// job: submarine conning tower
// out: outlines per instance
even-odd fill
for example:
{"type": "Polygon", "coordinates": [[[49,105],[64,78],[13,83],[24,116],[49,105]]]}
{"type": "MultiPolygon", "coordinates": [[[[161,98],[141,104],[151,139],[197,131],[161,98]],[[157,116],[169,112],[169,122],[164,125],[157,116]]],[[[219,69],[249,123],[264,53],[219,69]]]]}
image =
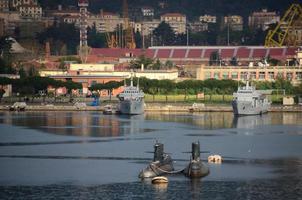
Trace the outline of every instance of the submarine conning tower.
{"type": "Polygon", "coordinates": [[[192,143],[192,159],[195,160],[199,160],[200,158],[200,145],[199,141],[197,142],[192,143]]]}
{"type": "Polygon", "coordinates": [[[164,145],[161,143],[156,142],[154,145],[154,155],[153,162],[160,161],[158,162],[162,162],[164,158],[163,156],[164,152],[164,145]]]}

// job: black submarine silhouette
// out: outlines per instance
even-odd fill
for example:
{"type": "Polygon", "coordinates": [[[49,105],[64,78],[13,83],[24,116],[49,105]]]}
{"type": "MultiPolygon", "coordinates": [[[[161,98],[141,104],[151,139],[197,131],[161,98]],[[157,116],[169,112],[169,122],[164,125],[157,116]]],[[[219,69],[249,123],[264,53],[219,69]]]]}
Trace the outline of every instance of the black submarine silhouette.
{"type": "Polygon", "coordinates": [[[151,178],[165,174],[173,171],[174,170],[173,163],[171,156],[165,153],[164,152],[164,146],[162,143],[156,142],[154,145],[154,157],[152,162],[144,169],[139,173],[139,178],[151,178]]]}
{"type": "Polygon", "coordinates": [[[189,163],[185,168],[180,170],[174,171],[173,162],[171,156],[165,153],[164,152],[164,146],[163,144],[156,141],[155,145],[154,146],[154,152],[152,152],[154,155],[153,161],[144,169],[139,173],[139,178],[143,179],[146,178],[152,178],[157,176],[161,176],[167,174],[177,174],[182,173],[186,176],[190,178],[200,178],[205,176],[209,174],[209,168],[203,163],[202,162],[200,158],[200,143],[198,142],[192,143],[192,152],[191,150],[192,155],[189,163]]]}
{"type": "Polygon", "coordinates": [[[200,178],[208,175],[209,173],[209,168],[201,161],[200,156],[200,145],[199,140],[198,142],[192,143],[192,155],[189,163],[185,169],[183,171],[184,175],[190,178],[200,178]]]}

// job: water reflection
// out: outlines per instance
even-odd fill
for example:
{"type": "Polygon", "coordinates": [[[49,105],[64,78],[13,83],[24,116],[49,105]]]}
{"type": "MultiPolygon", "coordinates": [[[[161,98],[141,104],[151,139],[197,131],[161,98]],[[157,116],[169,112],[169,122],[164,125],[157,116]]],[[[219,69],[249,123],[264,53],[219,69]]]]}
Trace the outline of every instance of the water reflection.
{"type": "Polygon", "coordinates": [[[62,135],[84,136],[101,137],[113,137],[126,135],[147,132],[153,131],[153,129],[144,129],[141,127],[141,123],[144,119],[144,115],[130,116],[104,115],[100,113],[78,112],[50,112],[40,113],[30,112],[20,113],[0,112],[0,123],[8,124],[18,126],[24,126],[29,128],[41,130],[50,133],[62,135]]]}
{"type": "Polygon", "coordinates": [[[168,128],[164,125],[157,122],[176,122],[180,128],[196,130],[203,129],[224,129],[229,128],[250,129],[261,126],[268,125],[297,125],[302,124],[302,113],[271,113],[263,115],[236,117],[230,112],[178,113],[145,113],[145,115],[126,116],[112,115],[103,115],[99,112],[47,112],[43,113],[35,112],[24,112],[20,113],[10,112],[0,112],[0,123],[8,124],[18,126],[22,126],[33,129],[37,129],[49,133],[63,135],[102,137],[114,137],[128,135],[145,133],[157,131],[161,127],[168,128]],[[146,123],[151,123],[152,121],[157,123],[151,125],[146,123]]]}
{"type": "Polygon", "coordinates": [[[147,113],[146,115],[146,119],[150,120],[154,120],[167,121],[181,123],[186,124],[190,124],[196,126],[200,128],[209,129],[230,128],[232,128],[232,125],[233,113],[229,112],[205,112],[201,113],[147,113]]]}
{"type": "Polygon", "coordinates": [[[258,126],[269,124],[271,124],[271,116],[266,114],[267,115],[261,115],[243,116],[234,116],[233,121],[233,128],[243,128],[247,129],[250,128],[254,128],[258,126]]]}

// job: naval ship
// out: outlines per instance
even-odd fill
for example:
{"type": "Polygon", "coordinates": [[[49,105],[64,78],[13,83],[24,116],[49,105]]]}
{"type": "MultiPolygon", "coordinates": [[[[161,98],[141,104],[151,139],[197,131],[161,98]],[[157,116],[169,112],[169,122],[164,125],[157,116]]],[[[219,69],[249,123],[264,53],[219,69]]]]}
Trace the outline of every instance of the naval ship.
{"type": "Polygon", "coordinates": [[[249,86],[249,81],[246,81],[246,86],[240,87],[239,86],[237,92],[233,93],[233,102],[232,100],[233,113],[236,115],[256,115],[266,113],[270,107],[271,103],[263,93],[258,90],[253,86],[249,86]]]}
{"type": "Polygon", "coordinates": [[[137,86],[133,86],[133,80],[131,77],[131,85],[129,86],[125,85],[124,90],[124,91],[119,94],[117,96],[119,100],[118,111],[121,114],[127,114],[131,115],[140,114],[144,113],[144,92],[139,89],[139,85],[137,83],[137,86]]]}

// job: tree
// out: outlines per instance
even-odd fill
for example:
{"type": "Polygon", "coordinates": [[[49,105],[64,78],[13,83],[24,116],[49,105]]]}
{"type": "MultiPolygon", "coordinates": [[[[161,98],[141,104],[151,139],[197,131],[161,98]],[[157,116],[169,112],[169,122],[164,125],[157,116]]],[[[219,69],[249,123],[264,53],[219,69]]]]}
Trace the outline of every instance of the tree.
{"type": "Polygon", "coordinates": [[[153,59],[146,57],[144,56],[146,55],[140,55],[139,57],[134,60],[133,59],[130,63],[130,67],[133,69],[140,69],[142,64],[143,64],[145,69],[150,69],[153,63],[153,59]]]}
{"type": "Polygon", "coordinates": [[[236,57],[232,57],[232,58],[230,62],[231,65],[233,66],[237,66],[238,64],[237,58],[236,57]]]}
{"type": "Polygon", "coordinates": [[[114,81],[110,81],[104,84],[106,89],[109,91],[110,99],[111,102],[112,93],[113,89],[116,89],[122,86],[122,83],[120,82],[114,81]]]}
{"type": "Polygon", "coordinates": [[[5,36],[0,38],[0,57],[4,59],[4,60],[8,60],[11,56],[10,50],[11,52],[12,42],[13,42],[9,37],[5,36]]]}
{"type": "Polygon", "coordinates": [[[99,33],[97,32],[95,24],[94,24],[91,29],[89,26],[87,30],[88,34],[87,32],[88,40],[88,46],[92,47],[93,48],[102,48],[107,46],[106,43],[106,38],[105,33],[99,33]]]}
{"type": "Polygon", "coordinates": [[[5,91],[1,86],[0,91],[0,103],[1,103],[3,95],[5,94],[5,91]]]}
{"type": "Polygon", "coordinates": [[[173,81],[172,80],[168,80],[166,79],[164,80],[160,80],[158,85],[162,93],[166,95],[166,102],[168,101],[168,97],[167,96],[175,87],[175,85],[173,81]]]}
{"type": "Polygon", "coordinates": [[[41,44],[45,44],[47,41],[50,42],[51,49],[51,53],[54,54],[60,54],[60,51],[65,44],[66,46],[66,54],[71,55],[73,55],[77,53],[77,47],[79,43],[79,31],[75,26],[74,24],[58,23],[60,24],[54,23],[54,25],[48,28],[44,31],[40,33],[38,33],[36,37],[41,44]]]}
{"type": "Polygon", "coordinates": [[[176,42],[175,41],[176,36],[173,30],[170,25],[166,23],[164,21],[160,23],[157,28],[155,28],[153,32],[153,36],[154,36],[157,43],[157,45],[161,45],[163,46],[168,45],[172,45],[176,42]]]}
{"type": "Polygon", "coordinates": [[[221,59],[219,54],[218,51],[215,51],[211,53],[209,63],[210,66],[215,65],[216,65],[216,66],[221,64],[221,59]]]}
{"type": "Polygon", "coordinates": [[[167,60],[164,65],[166,69],[172,69],[174,67],[174,63],[172,61],[168,60],[167,60]]]}
{"type": "Polygon", "coordinates": [[[152,69],[154,70],[158,70],[161,69],[162,64],[161,63],[159,59],[157,59],[155,63],[152,65],[152,69]]]}

